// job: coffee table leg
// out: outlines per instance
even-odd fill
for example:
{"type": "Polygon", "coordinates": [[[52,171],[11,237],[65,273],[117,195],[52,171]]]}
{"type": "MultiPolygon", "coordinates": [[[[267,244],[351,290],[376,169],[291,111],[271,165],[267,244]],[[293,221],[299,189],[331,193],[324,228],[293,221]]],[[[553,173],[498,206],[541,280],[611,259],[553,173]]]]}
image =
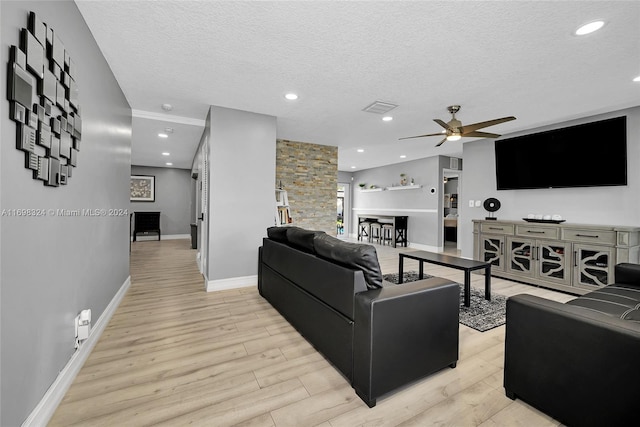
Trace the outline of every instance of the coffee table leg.
{"type": "Polygon", "coordinates": [[[404,258],[400,253],[399,258],[399,271],[398,284],[402,284],[403,282],[403,262],[404,258]]]}
{"type": "Polygon", "coordinates": [[[424,277],[424,268],[423,261],[420,260],[419,263],[419,278],[421,281],[424,277]]]}
{"type": "Polygon", "coordinates": [[[485,299],[487,300],[491,300],[491,288],[490,290],[491,282],[491,264],[489,264],[485,270],[485,299]]]}
{"type": "Polygon", "coordinates": [[[465,289],[464,300],[464,304],[466,307],[470,307],[470,290],[471,274],[470,270],[465,270],[465,279],[464,283],[465,289]]]}

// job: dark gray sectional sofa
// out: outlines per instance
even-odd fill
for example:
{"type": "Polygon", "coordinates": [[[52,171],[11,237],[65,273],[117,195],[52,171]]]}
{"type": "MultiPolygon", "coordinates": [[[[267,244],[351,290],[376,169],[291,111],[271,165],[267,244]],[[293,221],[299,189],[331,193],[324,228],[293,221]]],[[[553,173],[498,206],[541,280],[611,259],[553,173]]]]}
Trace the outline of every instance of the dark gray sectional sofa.
{"type": "Polygon", "coordinates": [[[530,295],[520,295],[509,298],[507,302],[504,383],[507,396],[513,399],[519,398],[569,426],[623,426],[638,425],[637,407],[639,400],[640,370],[636,364],[640,359],[640,265],[626,263],[615,266],[614,283],[563,304],[530,295]]]}
{"type": "Polygon", "coordinates": [[[440,278],[432,278],[401,285],[384,286],[375,248],[370,245],[343,242],[324,233],[292,227],[272,227],[259,252],[259,292],[319,351],[345,376],[361,399],[370,407],[374,407],[378,398],[402,386],[424,377],[448,366],[455,367],[458,357],[459,286],[452,281],[440,278]]]}

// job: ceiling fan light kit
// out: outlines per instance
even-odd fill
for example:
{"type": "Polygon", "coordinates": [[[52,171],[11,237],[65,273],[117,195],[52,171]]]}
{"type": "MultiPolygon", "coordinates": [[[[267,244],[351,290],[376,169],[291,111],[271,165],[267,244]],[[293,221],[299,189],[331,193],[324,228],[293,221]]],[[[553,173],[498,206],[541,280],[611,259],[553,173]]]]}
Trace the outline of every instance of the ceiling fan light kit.
{"type": "Polygon", "coordinates": [[[435,146],[438,147],[447,141],[456,141],[464,137],[493,138],[497,138],[501,136],[500,134],[478,131],[480,129],[517,119],[513,116],[510,116],[476,123],[469,125],[463,126],[461,121],[454,116],[460,109],[460,105],[452,105],[447,108],[453,118],[448,122],[438,119],[433,120],[444,128],[444,132],[399,138],[400,140],[433,136],[446,136],[435,146]]]}

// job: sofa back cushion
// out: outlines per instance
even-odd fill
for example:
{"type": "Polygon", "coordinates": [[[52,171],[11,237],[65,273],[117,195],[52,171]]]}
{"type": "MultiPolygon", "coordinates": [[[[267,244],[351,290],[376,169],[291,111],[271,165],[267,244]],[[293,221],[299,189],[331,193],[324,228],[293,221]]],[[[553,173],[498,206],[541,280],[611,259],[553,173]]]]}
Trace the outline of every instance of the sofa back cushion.
{"type": "Polygon", "coordinates": [[[640,305],[640,287],[633,285],[622,283],[615,283],[577,298],[566,303],[568,305],[586,308],[586,309],[610,316],[622,319],[636,322],[640,321],[639,309],[640,305]]]}
{"type": "Polygon", "coordinates": [[[281,227],[274,226],[267,228],[267,234],[270,239],[280,242],[286,243],[287,241],[287,229],[290,227],[281,227]]]}
{"type": "Polygon", "coordinates": [[[275,226],[267,228],[267,235],[270,239],[296,247],[298,249],[308,253],[315,254],[314,239],[316,235],[325,234],[323,231],[307,230],[296,226],[288,226],[280,227],[275,226]]]}
{"type": "Polygon", "coordinates": [[[346,242],[325,234],[317,234],[314,240],[314,246],[316,254],[321,257],[344,266],[362,271],[364,275],[368,289],[375,289],[383,287],[382,283],[383,281],[376,250],[372,245],[346,242]]]}
{"type": "Polygon", "coordinates": [[[314,242],[315,236],[322,235],[326,234],[322,231],[307,230],[297,227],[286,227],[287,231],[286,232],[288,243],[294,246],[299,249],[304,251],[308,253],[315,254],[314,242]]]}

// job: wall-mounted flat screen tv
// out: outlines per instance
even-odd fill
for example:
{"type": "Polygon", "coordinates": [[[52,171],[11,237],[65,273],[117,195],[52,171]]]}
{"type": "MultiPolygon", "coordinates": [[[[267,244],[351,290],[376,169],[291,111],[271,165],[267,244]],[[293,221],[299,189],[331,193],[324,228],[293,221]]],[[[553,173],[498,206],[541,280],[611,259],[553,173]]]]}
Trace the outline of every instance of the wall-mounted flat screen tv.
{"type": "Polygon", "coordinates": [[[502,190],[574,187],[609,186],[627,186],[627,147],[626,116],[614,118],[548,131],[495,141],[495,153],[497,189],[502,190]]]}

